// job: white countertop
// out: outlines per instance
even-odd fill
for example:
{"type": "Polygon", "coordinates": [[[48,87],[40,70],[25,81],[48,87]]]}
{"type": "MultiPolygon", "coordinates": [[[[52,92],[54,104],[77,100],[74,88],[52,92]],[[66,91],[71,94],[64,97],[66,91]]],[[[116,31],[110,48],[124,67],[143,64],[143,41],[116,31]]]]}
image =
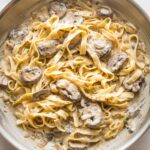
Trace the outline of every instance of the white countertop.
{"type": "MultiPolygon", "coordinates": [[[[144,136],[138,140],[135,144],[131,146],[128,150],[150,150],[150,139],[149,141],[150,137],[150,130],[148,130],[144,136]]],[[[14,149],[12,145],[10,145],[0,134],[0,150],[16,150],[15,147],[14,149]]],[[[143,6],[143,8],[150,16],[150,1],[148,0],[135,0],[142,8],[143,6]]],[[[9,2],[12,0],[0,0],[0,10],[9,2]]]]}

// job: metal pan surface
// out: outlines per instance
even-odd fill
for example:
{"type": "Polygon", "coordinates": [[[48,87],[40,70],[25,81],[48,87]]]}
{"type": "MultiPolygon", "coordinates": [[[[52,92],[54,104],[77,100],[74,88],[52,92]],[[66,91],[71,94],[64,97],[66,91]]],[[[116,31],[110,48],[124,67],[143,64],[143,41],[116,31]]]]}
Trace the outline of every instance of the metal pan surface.
{"type": "MultiPolygon", "coordinates": [[[[128,134],[127,130],[123,130],[116,138],[104,143],[100,143],[93,148],[93,150],[100,150],[98,149],[107,150],[122,150],[126,149],[130,146],[142,136],[150,126],[150,100],[149,102],[150,92],[149,88],[150,82],[150,76],[147,76],[146,84],[142,90],[140,95],[136,98],[135,103],[139,103],[142,100],[144,100],[144,105],[142,106],[141,115],[137,119],[137,130],[132,134],[128,134]]],[[[54,143],[49,143],[46,147],[42,148],[36,147],[37,143],[29,138],[24,138],[24,133],[21,128],[16,127],[15,118],[12,112],[13,110],[8,105],[7,107],[1,98],[0,99],[0,133],[13,145],[20,150],[46,150],[50,149],[51,150],[55,150],[54,143]]],[[[27,1],[19,0],[12,0],[0,13],[0,43],[4,43],[3,42],[7,36],[8,32],[16,26],[22,23],[25,18],[29,16],[30,12],[39,7],[49,2],[51,0],[25,0],[27,1]]],[[[130,0],[106,0],[98,0],[103,4],[108,5],[118,12],[126,19],[130,21],[135,24],[138,28],[141,36],[145,43],[149,54],[150,54],[150,49],[148,49],[150,46],[150,20],[144,11],[134,2],[130,0]]]]}

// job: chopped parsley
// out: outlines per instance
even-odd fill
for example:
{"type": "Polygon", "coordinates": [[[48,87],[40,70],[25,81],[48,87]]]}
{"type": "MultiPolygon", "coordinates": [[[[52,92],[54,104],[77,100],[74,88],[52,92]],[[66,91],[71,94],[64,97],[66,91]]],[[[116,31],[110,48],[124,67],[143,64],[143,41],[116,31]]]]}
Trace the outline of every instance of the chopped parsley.
{"type": "Polygon", "coordinates": [[[126,125],[129,119],[129,117],[126,117],[126,119],[125,117],[123,121],[126,125]]]}

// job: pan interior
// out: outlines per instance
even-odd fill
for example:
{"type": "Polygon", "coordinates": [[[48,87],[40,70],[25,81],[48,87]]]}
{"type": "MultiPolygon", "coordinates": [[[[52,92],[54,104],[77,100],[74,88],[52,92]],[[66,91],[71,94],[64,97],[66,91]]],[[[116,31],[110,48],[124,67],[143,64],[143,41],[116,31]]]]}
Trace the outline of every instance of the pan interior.
{"type": "MultiPolygon", "coordinates": [[[[119,149],[127,147],[130,143],[134,142],[140,131],[140,130],[144,130],[142,132],[146,129],[146,126],[148,126],[150,113],[149,108],[150,105],[149,100],[149,93],[150,95],[149,86],[149,82],[150,76],[147,76],[146,80],[146,84],[143,87],[139,96],[136,96],[135,100],[133,101],[133,105],[138,105],[142,102],[144,102],[142,106],[142,109],[140,115],[135,118],[135,123],[137,127],[136,131],[132,134],[131,134],[125,129],[114,139],[111,140],[107,142],[98,144],[93,148],[91,149],[97,150],[101,148],[101,149],[106,150],[115,149],[119,149]]],[[[15,0],[9,7],[1,16],[0,21],[0,26],[1,30],[0,31],[1,43],[4,43],[3,42],[7,36],[7,34],[11,29],[20,24],[24,19],[28,17],[33,10],[36,9],[49,2],[48,0],[41,1],[37,0],[28,0],[24,3],[23,1],[19,1],[15,0]],[[17,15],[20,14],[19,16],[17,15]]],[[[5,104],[1,97],[0,104],[0,118],[1,120],[0,125],[0,129],[2,129],[4,134],[8,133],[9,135],[9,140],[13,139],[14,140],[18,142],[20,147],[18,148],[21,149],[40,150],[40,148],[36,145],[41,142],[38,140],[34,140],[31,138],[27,138],[26,136],[26,132],[16,126],[16,120],[12,112],[13,112],[13,108],[5,104]]],[[[147,18],[143,16],[143,14],[129,1],[124,0],[120,1],[116,0],[112,1],[110,0],[104,1],[106,0],[101,0],[100,2],[111,7],[118,12],[127,20],[128,20],[134,24],[139,28],[140,35],[143,40],[146,43],[147,51],[150,46],[150,33],[149,22],[147,18]]],[[[51,150],[55,149],[54,144],[55,143],[49,142],[43,149],[42,147],[43,150],[47,150],[51,147],[51,150]]]]}

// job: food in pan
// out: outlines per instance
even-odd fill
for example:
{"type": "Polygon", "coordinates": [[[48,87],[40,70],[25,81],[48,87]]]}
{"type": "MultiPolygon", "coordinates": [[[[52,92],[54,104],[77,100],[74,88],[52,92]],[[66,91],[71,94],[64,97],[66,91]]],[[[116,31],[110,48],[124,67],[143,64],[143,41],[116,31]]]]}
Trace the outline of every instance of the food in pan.
{"type": "Polygon", "coordinates": [[[116,137],[124,127],[129,127],[127,124],[129,119],[131,119],[137,111],[129,111],[128,107],[135,96],[139,94],[145,79],[146,75],[149,71],[149,61],[146,55],[146,50],[145,45],[139,35],[137,27],[131,23],[124,20],[111,8],[94,2],[79,0],[75,1],[71,0],[67,1],[51,1],[48,5],[41,8],[37,11],[32,12],[31,16],[22,24],[17,28],[12,30],[2,47],[3,51],[3,56],[1,61],[0,76],[0,86],[4,93],[4,97],[8,99],[14,109],[14,113],[17,119],[17,125],[27,130],[42,133],[55,143],[57,149],[64,149],[81,150],[86,149],[103,140],[109,140],[116,137]]]}

